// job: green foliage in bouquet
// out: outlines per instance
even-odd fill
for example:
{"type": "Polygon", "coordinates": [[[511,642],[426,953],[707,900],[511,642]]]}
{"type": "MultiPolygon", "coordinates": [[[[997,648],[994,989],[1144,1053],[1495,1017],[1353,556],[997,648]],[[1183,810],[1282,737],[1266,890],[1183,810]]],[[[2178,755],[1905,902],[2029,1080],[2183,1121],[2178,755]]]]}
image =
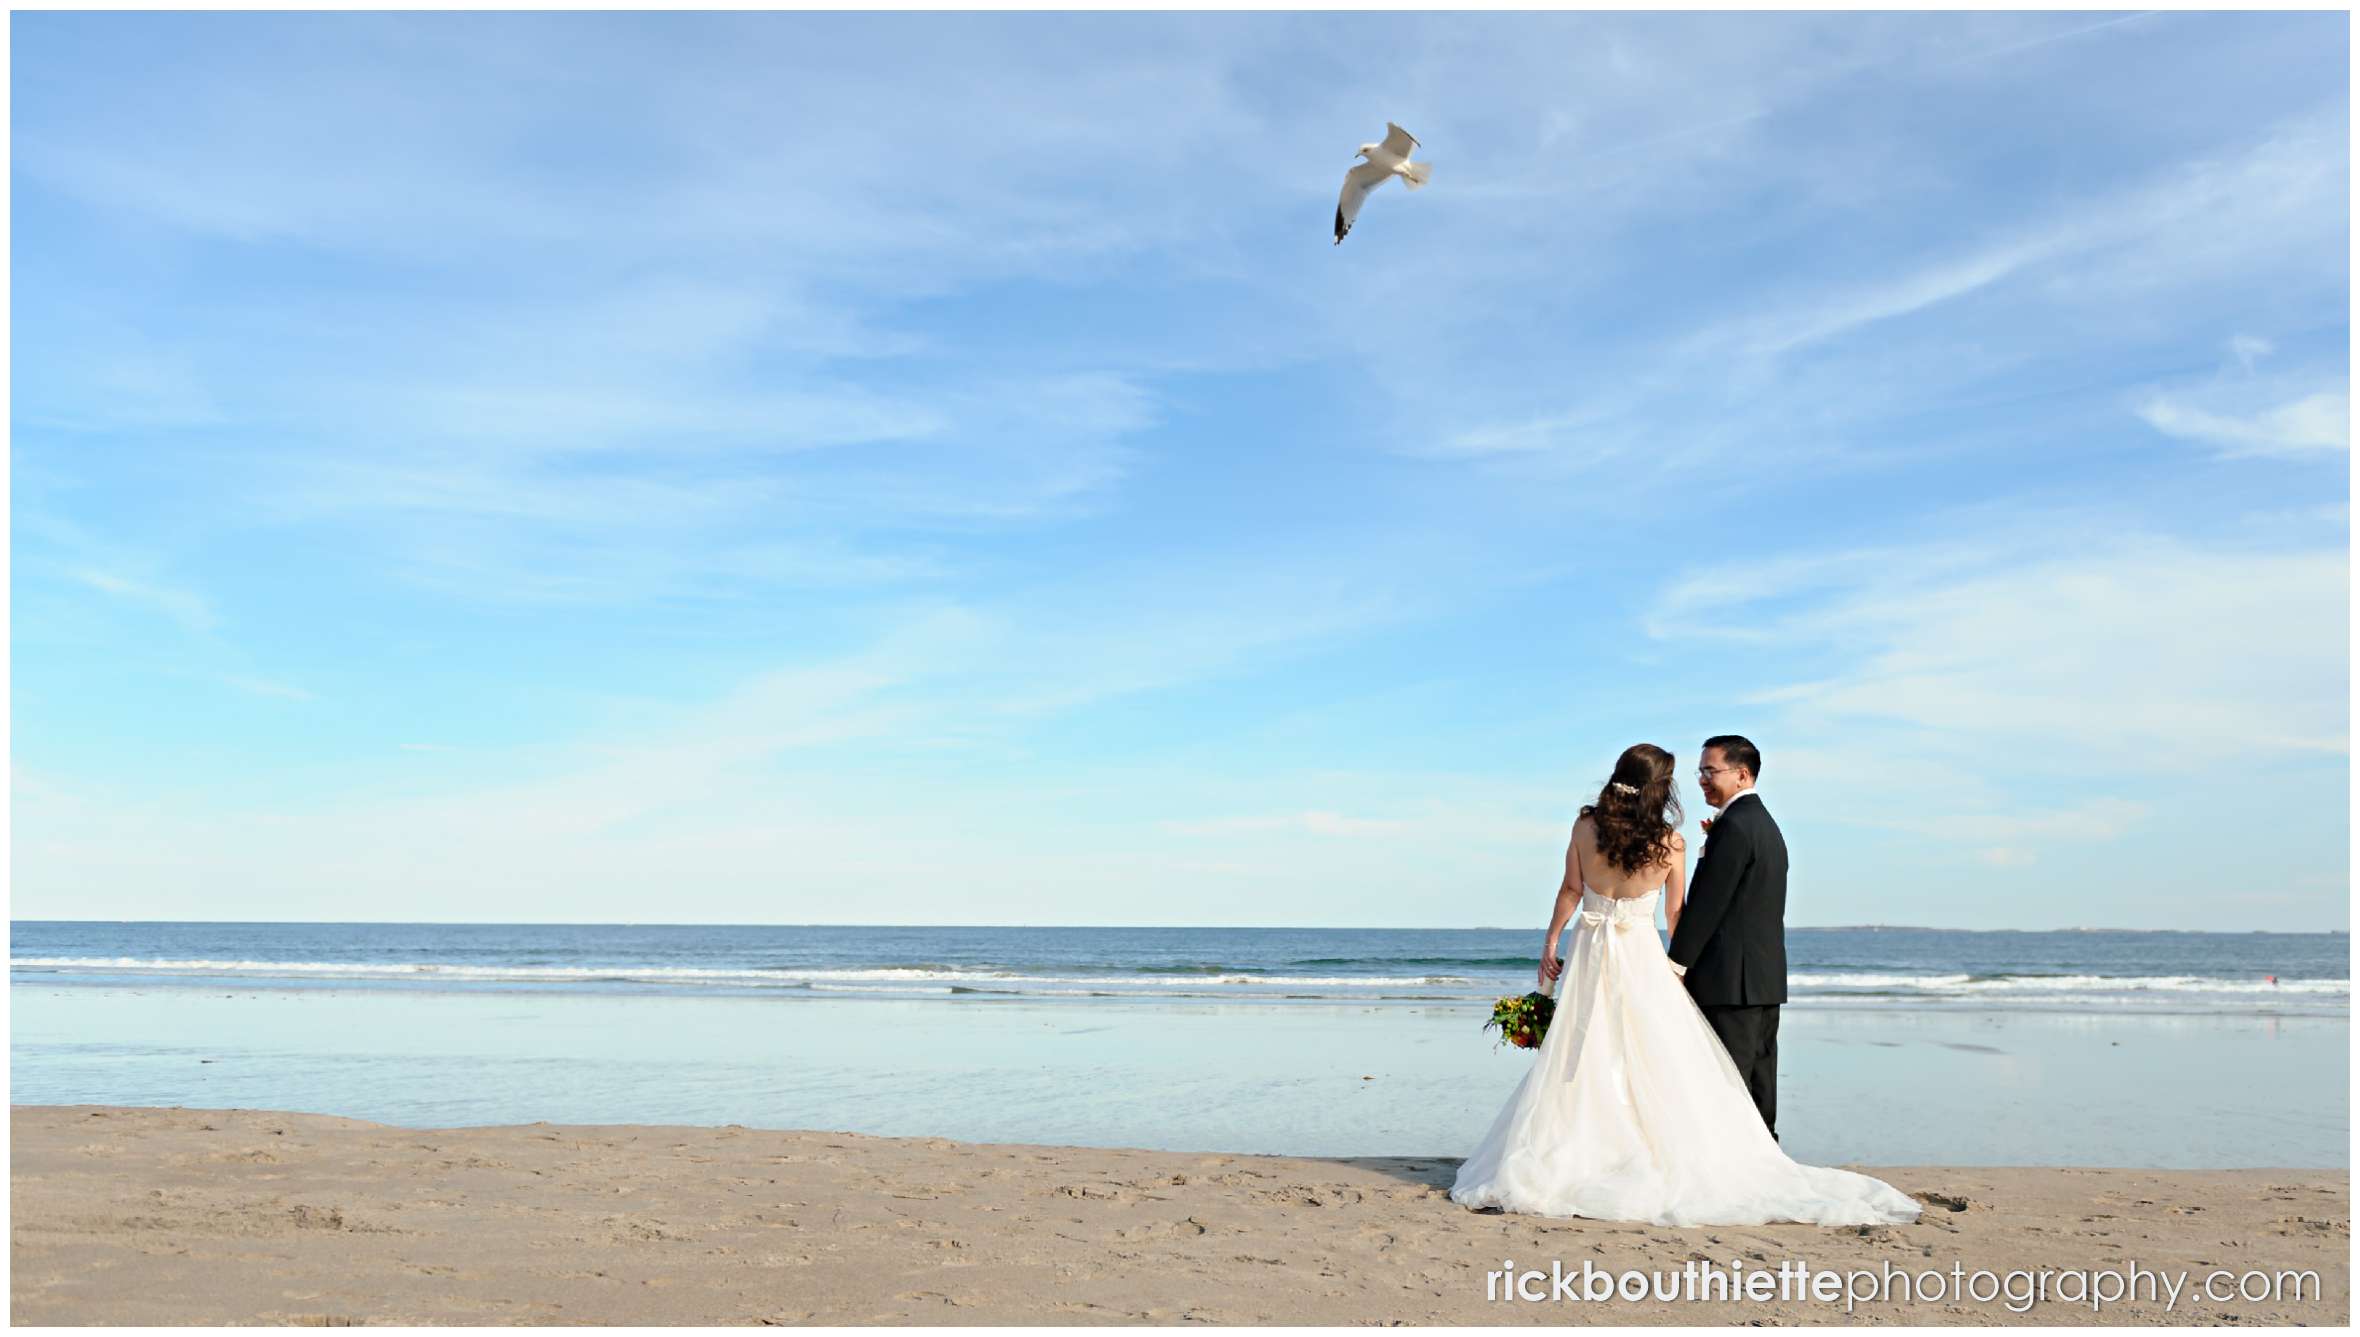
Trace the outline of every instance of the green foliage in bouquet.
{"type": "Polygon", "coordinates": [[[1484,1028],[1500,1027],[1504,1041],[1521,1048],[1537,1048],[1541,1043],[1555,1010],[1555,1000],[1546,994],[1536,991],[1519,996],[1504,997],[1498,1000],[1484,1028]]]}

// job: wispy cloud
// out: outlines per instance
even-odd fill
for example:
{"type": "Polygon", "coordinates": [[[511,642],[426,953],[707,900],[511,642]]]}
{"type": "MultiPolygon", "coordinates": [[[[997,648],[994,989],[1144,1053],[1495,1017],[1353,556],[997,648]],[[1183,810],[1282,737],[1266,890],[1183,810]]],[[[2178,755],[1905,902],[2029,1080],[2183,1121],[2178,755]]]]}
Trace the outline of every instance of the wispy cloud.
{"type": "Polygon", "coordinates": [[[421,426],[395,435],[381,452],[284,447],[244,453],[225,466],[251,511],[283,524],[326,525],[383,542],[395,574],[425,589],[474,602],[634,604],[657,598],[737,599],[781,588],[897,587],[939,579],[955,570],[946,553],[929,547],[966,533],[1032,525],[1089,513],[1105,505],[1138,456],[1129,438],[1153,425],[1158,411],[1150,396],[1126,376],[1075,374],[929,388],[852,422],[729,398],[684,406],[671,431],[621,413],[586,437],[566,434],[564,423],[594,419],[599,402],[552,396],[547,416],[510,404],[521,425],[475,424],[490,443],[421,426]],[[792,457],[833,445],[848,451],[802,464],[792,457]],[[864,453],[861,446],[891,443],[889,456],[864,453]]]}
{"type": "Polygon", "coordinates": [[[2146,21],[2158,17],[2159,11],[2142,11],[2111,17],[2097,22],[2077,25],[2060,30],[2043,32],[2035,36],[1975,51],[1959,58],[1954,64],[1970,64],[2016,54],[2055,43],[2074,39],[2121,25],[2146,21]]]}
{"type": "Polygon", "coordinates": [[[1374,834],[1398,828],[1402,823],[1394,819],[1352,816],[1328,811],[1303,811],[1290,813],[1195,819],[1172,819],[1158,822],[1159,829],[1181,835],[1225,837],[1248,832],[1279,832],[1329,836],[1350,836],[1374,834]]]}
{"type": "MultiPolygon", "coordinates": [[[[1891,467],[1896,448],[1924,454],[1932,436],[1978,420],[2011,382],[2033,381],[2054,411],[2117,397],[2143,376],[2100,370],[2060,398],[2052,369],[2088,362],[2095,345],[2135,367],[2158,358],[2137,332],[2252,303],[2255,291],[2313,294],[2342,279],[2346,148],[2341,105],[2294,115],[2219,149],[2069,196],[1982,200],[1971,216],[1935,216],[1910,245],[1882,248],[1837,266],[1803,263],[1741,274],[1724,290],[1668,310],[1689,317],[1685,327],[1661,317],[1642,324],[1630,345],[1597,349],[1569,378],[1552,368],[1531,386],[1485,387],[1496,392],[1434,401],[1423,417],[1439,425],[1404,437],[1401,454],[1473,462],[1520,477],[1577,476],[1606,488],[1693,480],[1701,470],[1773,449],[1787,471],[1848,472],[1891,467]],[[1526,403],[1522,413],[1467,412],[1461,404],[1526,403]],[[1571,379],[1582,391],[1552,400],[1535,388],[1571,379]]],[[[2299,432],[2318,417],[2316,404],[2293,415],[2299,432]]],[[[2269,342],[2245,333],[2247,351],[2269,342]]]]}
{"type": "Polygon", "coordinates": [[[1878,286],[1838,294],[1812,307],[1760,318],[1742,344],[1743,351],[1754,356],[1768,356],[1833,339],[1877,323],[1913,314],[1977,292],[2022,272],[2029,265],[2062,253],[2068,245],[2069,233],[2054,233],[2023,239],[1893,278],[1878,286]]]}
{"type": "Polygon", "coordinates": [[[2117,798],[2099,798],[2083,802],[2006,811],[1959,811],[1937,806],[1920,807],[1912,803],[1876,807],[1854,806],[1838,819],[1843,826],[1897,831],[1945,846],[1971,846],[1976,860],[1996,868],[2021,869],[2039,865],[2043,851],[2064,846],[2080,850],[2112,846],[2144,823],[2153,809],[2149,803],[2117,798]]]}
{"type": "MultiPolygon", "coordinates": [[[[1921,563],[1902,552],[1856,553],[1843,568],[1817,557],[1791,569],[1828,576],[1829,583],[1791,603],[1778,600],[1773,581],[1733,577],[1709,620],[1749,625],[1792,652],[1784,680],[1755,678],[1751,698],[1801,721],[1872,720],[1900,724],[1996,753],[2036,744],[2152,756],[2159,767],[2175,770],[2265,754],[2336,755],[2349,749],[2346,680],[2348,561],[2342,551],[2250,551],[2117,537],[2024,559],[2014,548],[1989,549],[1974,563],[1959,549],[1936,549],[1921,563]]],[[[1691,578],[1673,598],[1691,607],[1720,584],[1709,571],[1691,578]]],[[[1685,624],[1671,622],[1658,633],[1679,635],[1685,624]]]]}
{"type": "Polygon", "coordinates": [[[2218,453],[2227,457],[2264,456],[2294,459],[2349,452],[2350,403],[2345,393],[2321,391],[2247,415],[2212,412],[2157,394],[2136,406],[2137,415],[2158,431],[2174,437],[2202,442],[2219,448],[2218,453]]]}
{"type": "Polygon", "coordinates": [[[261,696],[300,701],[309,701],[317,698],[313,692],[294,685],[276,681],[231,674],[223,679],[226,684],[242,691],[261,696]]]}
{"type": "Polygon", "coordinates": [[[2111,797],[2038,812],[1995,813],[1946,810],[1853,814],[1844,820],[1854,824],[1895,830],[1939,840],[2008,849],[2021,855],[2017,843],[2034,837],[2112,842],[2139,824],[2151,812],[2151,804],[2111,797]]]}
{"type": "Polygon", "coordinates": [[[72,578],[81,584],[114,597],[158,612],[190,631],[209,632],[221,621],[208,600],[198,592],[162,584],[131,579],[100,570],[84,568],[71,572],[72,578]]]}
{"type": "MultiPolygon", "coordinates": [[[[2097,198],[2078,200],[1981,247],[1819,297],[1805,297],[1695,336],[1697,349],[1772,356],[1838,338],[1880,323],[1926,311],[2080,256],[2101,253],[2111,272],[2137,271],[2145,286],[2163,291],[2206,276],[2166,262],[2201,256],[2207,269],[2244,260],[2266,263],[2281,260],[2290,231],[2315,238],[2344,182],[2341,109],[2325,109],[2288,121],[2237,150],[2188,162],[2097,198]]],[[[2077,280],[2027,293],[2034,306],[2076,300],[2077,280]]]]}
{"type": "Polygon", "coordinates": [[[1611,428],[1611,412],[1595,405],[1567,412],[1546,414],[1519,422],[1491,424],[1464,430],[1437,443],[1411,442],[1403,452],[1415,457],[1443,459],[1548,454],[1562,458],[1581,446],[1581,465],[1601,464],[1624,452],[1622,440],[1596,429],[1611,428]]]}

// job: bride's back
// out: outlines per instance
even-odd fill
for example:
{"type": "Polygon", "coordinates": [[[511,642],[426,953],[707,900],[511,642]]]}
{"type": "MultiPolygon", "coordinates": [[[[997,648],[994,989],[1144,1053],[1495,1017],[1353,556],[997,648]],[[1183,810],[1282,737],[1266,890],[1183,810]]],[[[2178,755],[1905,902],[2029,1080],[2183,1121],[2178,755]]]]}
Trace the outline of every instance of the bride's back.
{"type": "Polygon", "coordinates": [[[1574,833],[1583,877],[1588,889],[1610,899],[1630,899],[1650,893],[1664,886],[1684,844],[1677,831],[1670,834],[1667,858],[1632,872],[1613,864],[1605,857],[1598,843],[1597,818],[1585,814],[1577,821],[1574,833]]]}

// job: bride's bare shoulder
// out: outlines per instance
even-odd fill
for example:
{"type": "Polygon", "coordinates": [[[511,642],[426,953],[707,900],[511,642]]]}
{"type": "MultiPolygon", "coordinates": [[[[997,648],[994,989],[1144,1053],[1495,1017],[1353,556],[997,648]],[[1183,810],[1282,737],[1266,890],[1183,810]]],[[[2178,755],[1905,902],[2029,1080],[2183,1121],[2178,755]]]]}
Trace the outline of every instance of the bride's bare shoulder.
{"type": "Polygon", "coordinates": [[[1571,831],[1570,842],[1572,849],[1593,855],[1598,848],[1596,823],[1593,814],[1583,813],[1578,815],[1571,831]]]}

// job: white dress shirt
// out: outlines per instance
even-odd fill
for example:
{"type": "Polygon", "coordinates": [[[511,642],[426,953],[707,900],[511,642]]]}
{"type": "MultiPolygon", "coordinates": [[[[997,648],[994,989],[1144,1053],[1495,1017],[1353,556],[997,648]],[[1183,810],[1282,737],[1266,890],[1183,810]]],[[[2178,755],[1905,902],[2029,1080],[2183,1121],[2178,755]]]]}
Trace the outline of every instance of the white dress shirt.
{"type": "Polygon", "coordinates": [[[1716,811],[1725,813],[1730,803],[1734,803],[1739,798],[1749,795],[1758,795],[1755,788],[1750,787],[1740,791],[1725,802],[1716,807],[1716,811]]]}

